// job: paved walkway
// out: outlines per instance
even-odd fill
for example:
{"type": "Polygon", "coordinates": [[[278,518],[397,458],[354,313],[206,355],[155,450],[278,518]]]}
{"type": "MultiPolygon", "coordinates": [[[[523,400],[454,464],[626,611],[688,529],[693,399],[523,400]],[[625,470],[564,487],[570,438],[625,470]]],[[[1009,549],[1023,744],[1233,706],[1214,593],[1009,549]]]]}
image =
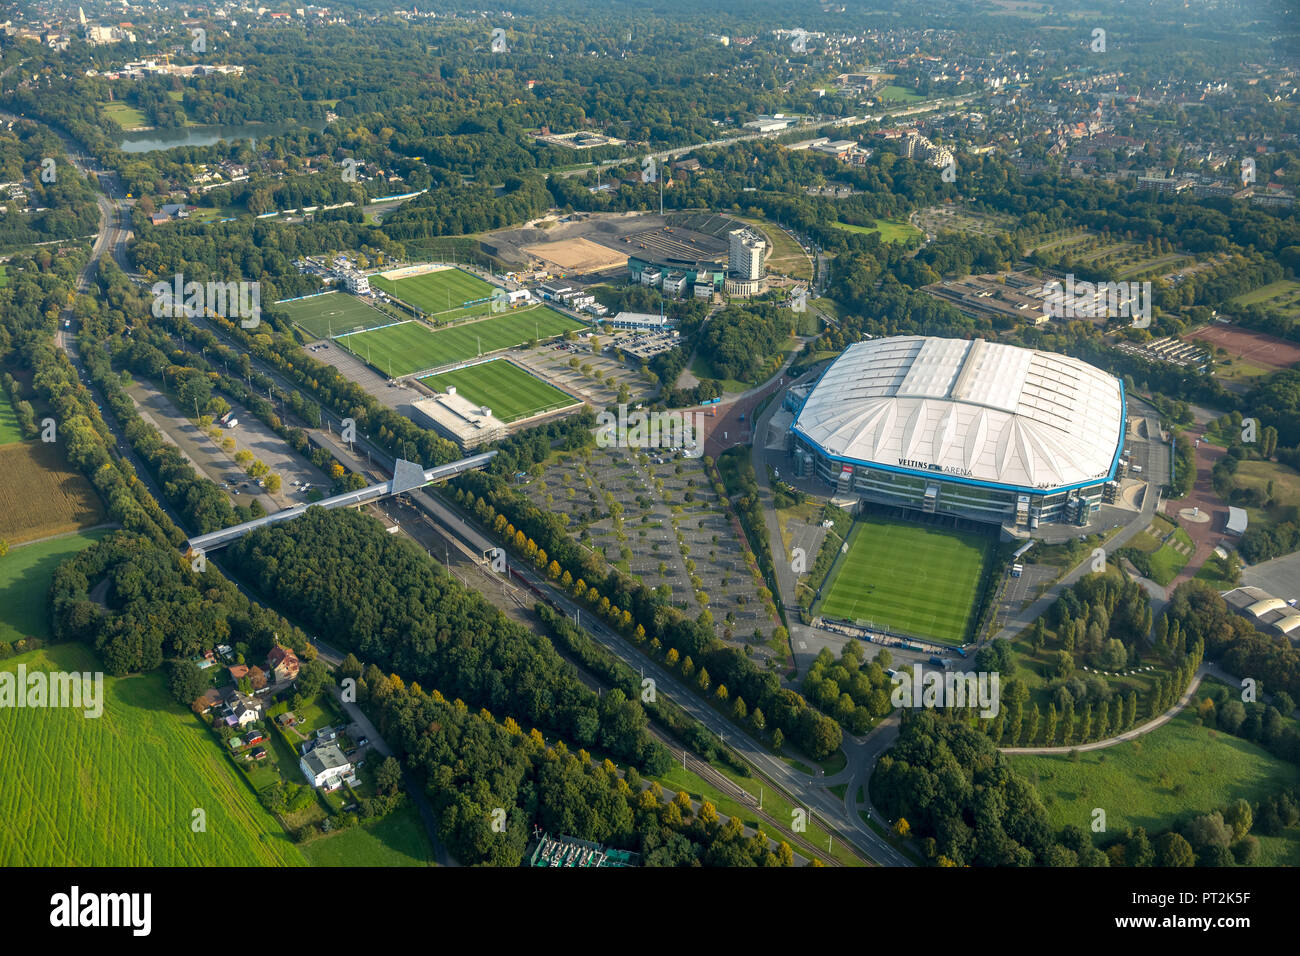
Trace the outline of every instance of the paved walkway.
{"type": "Polygon", "coordinates": [[[1104,749],[1135,739],[1157,729],[1172,720],[1190,701],[1204,676],[1213,669],[1210,665],[1201,665],[1187,688],[1176,704],[1151,721],[1116,736],[1100,741],[1069,746],[1026,748],[999,748],[1003,754],[1068,754],[1076,751],[1080,752],[1104,749]]]}

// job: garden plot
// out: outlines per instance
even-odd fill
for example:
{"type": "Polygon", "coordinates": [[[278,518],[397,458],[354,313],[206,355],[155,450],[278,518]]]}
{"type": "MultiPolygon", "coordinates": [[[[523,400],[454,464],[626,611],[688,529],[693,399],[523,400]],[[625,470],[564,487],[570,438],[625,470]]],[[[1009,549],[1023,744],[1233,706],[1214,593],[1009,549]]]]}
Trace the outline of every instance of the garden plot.
{"type": "Polygon", "coordinates": [[[680,459],[658,450],[634,451],[617,448],[597,448],[554,458],[541,479],[529,483],[527,492],[537,505],[565,517],[569,530],[583,547],[663,593],[674,606],[693,618],[708,608],[718,636],[744,647],[761,661],[774,654],[767,644],[774,626],[757,594],[763,583],[748,566],[737,529],[713,489],[700,459],[680,459]]]}

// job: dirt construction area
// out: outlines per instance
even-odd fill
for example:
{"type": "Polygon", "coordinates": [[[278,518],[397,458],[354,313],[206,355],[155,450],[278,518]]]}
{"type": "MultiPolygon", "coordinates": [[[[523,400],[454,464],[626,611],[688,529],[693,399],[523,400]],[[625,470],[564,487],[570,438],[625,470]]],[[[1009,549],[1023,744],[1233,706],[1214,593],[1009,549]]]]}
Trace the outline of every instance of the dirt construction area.
{"type": "Polygon", "coordinates": [[[1188,338],[1204,342],[1216,347],[1221,347],[1234,357],[1251,363],[1276,369],[1288,368],[1300,361],[1300,343],[1295,343],[1270,335],[1230,325],[1216,324],[1203,327],[1188,335],[1188,338]]]}
{"type": "Polygon", "coordinates": [[[521,247],[523,251],[541,261],[553,269],[582,273],[597,272],[625,266],[627,255],[581,237],[576,237],[545,243],[535,243],[521,247]]]}

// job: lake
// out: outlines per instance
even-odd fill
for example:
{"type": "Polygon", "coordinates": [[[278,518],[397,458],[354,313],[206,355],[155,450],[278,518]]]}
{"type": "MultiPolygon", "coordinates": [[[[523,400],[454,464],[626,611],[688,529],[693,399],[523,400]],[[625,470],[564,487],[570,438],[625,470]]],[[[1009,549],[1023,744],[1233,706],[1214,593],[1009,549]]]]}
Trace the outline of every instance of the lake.
{"type": "Polygon", "coordinates": [[[214,145],[222,140],[229,142],[242,139],[255,140],[276,135],[300,127],[319,131],[325,127],[324,120],[288,120],[276,123],[252,123],[232,125],[209,125],[170,129],[155,129],[124,133],[119,146],[126,153],[139,153],[183,147],[214,145]]]}

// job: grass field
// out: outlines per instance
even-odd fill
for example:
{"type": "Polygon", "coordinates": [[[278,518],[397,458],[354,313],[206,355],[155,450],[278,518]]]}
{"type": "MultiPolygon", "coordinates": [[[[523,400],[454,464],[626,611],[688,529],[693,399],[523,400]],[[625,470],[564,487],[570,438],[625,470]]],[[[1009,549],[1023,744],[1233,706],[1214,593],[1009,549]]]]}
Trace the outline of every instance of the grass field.
{"type": "MultiPolygon", "coordinates": [[[[0,722],[0,753],[4,754],[6,785],[0,789],[0,864],[27,866],[303,866],[307,861],[270,813],[265,811],[228,763],[217,739],[192,714],[170,701],[161,670],[144,675],[104,679],[104,711],[98,719],[86,718],[79,709],[13,709],[0,722]],[[195,833],[191,826],[196,808],[206,812],[206,830],[195,833]]],[[[86,647],[66,643],[5,660],[0,667],[10,671],[23,662],[30,669],[96,671],[101,665],[86,647]]]]}
{"type": "Polygon", "coordinates": [[[99,103],[102,113],[116,122],[125,130],[131,130],[148,125],[148,118],[139,110],[120,101],[99,103]]]}
{"type": "Polygon", "coordinates": [[[0,446],[0,474],[5,478],[0,484],[0,537],[14,544],[88,527],[103,522],[103,510],[99,499],[86,479],[79,473],[68,468],[56,443],[29,441],[0,446]]]}
{"type": "Polygon", "coordinates": [[[0,445],[7,445],[21,441],[23,436],[13,407],[7,396],[0,394],[0,445]]]}
{"type": "Polygon", "coordinates": [[[58,565],[74,554],[110,533],[110,529],[102,529],[84,534],[75,534],[12,549],[0,561],[0,641],[10,643],[25,637],[49,638],[47,595],[49,584],[58,565]]]}
{"type": "Polygon", "coordinates": [[[409,803],[373,824],[353,827],[313,841],[302,848],[302,852],[313,866],[328,867],[357,866],[400,867],[433,866],[432,848],[417,809],[409,803]]]}
{"type": "Polygon", "coordinates": [[[449,386],[456,387],[458,393],[475,403],[490,407],[497,418],[509,422],[575,404],[577,400],[507,361],[496,360],[423,378],[422,383],[443,392],[449,386]]]}
{"type": "Polygon", "coordinates": [[[816,613],[831,617],[865,621],[953,644],[961,644],[968,638],[975,605],[993,544],[991,539],[975,533],[939,529],[891,519],[870,517],[857,521],[848,538],[849,552],[841,558],[816,613]]]}
{"type": "Polygon", "coordinates": [[[289,315],[290,319],[314,337],[321,338],[352,331],[360,326],[368,329],[398,321],[349,294],[341,293],[331,293],[295,301],[277,303],[273,308],[289,315]]]}
{"type": "Polygon", "coordinates": [[[494,286],[471,274],[458,269],[446,269],[395,280],[386,279],[381,276],[370,277],[372,285],[430,314],[458,311],[462,314],[482,314],[488,311],[490,303],[485,302],[468,309],[461,309],[464,302],[491,297],[494,286]]]}
{"type": "Polygon", "coordinates": [[[873,227],[868,227],[853,225],[837,221],[831,224],[836,228],[846,231],[867,234],[879,234],[882,242],[904,242],[917,238],[921,238],[923,234],[905,219],[897,219],[885,220],[877,220],[873,227]]]}
{"type": "Polygon", "coordinates": [[[410,322],[386,328],[339,337],[336,341],[383,374],[395,377],[448,364],[524,343],[535,338],[544,339],[572,329],[584,328],[583,324],[542,306],[517,311],[434,331],[422,323],[410,322]]]}
{"type": "Polygon", "coordinates": [[[1270,310],[1294,317],[1300,317],[1300,282],[1293,280],[1280,280],[1234,297],[1229,304],[1242,305],[1260,305],[1270,310]]]}
{"type": "MultiPolygon", "coordinates": [[[[1105,809],[1108,834],[1122,833],[1126,827],[1144,826],[1149,834],[1169,828],[1182,820],[1220,808],[1239,797],[1254,801],[1300,782],[1300,770],[1245,740],[1198,725],[1189,708],[1165,725],[1135,740],[1097,751],[1081,752],[1077,763],[1065,755],[1013,755],[1008,758],[1015,769],[1036,785],[1046,806],[1053,830],[1070,823],[1089,833],[1093,807],[1105,809]]],[[[1291,852],[1290,858],[1263,861],[1296,865],[1296,841],[1281,837],[1260,839],[1266,855],[1291,852]]]]}

